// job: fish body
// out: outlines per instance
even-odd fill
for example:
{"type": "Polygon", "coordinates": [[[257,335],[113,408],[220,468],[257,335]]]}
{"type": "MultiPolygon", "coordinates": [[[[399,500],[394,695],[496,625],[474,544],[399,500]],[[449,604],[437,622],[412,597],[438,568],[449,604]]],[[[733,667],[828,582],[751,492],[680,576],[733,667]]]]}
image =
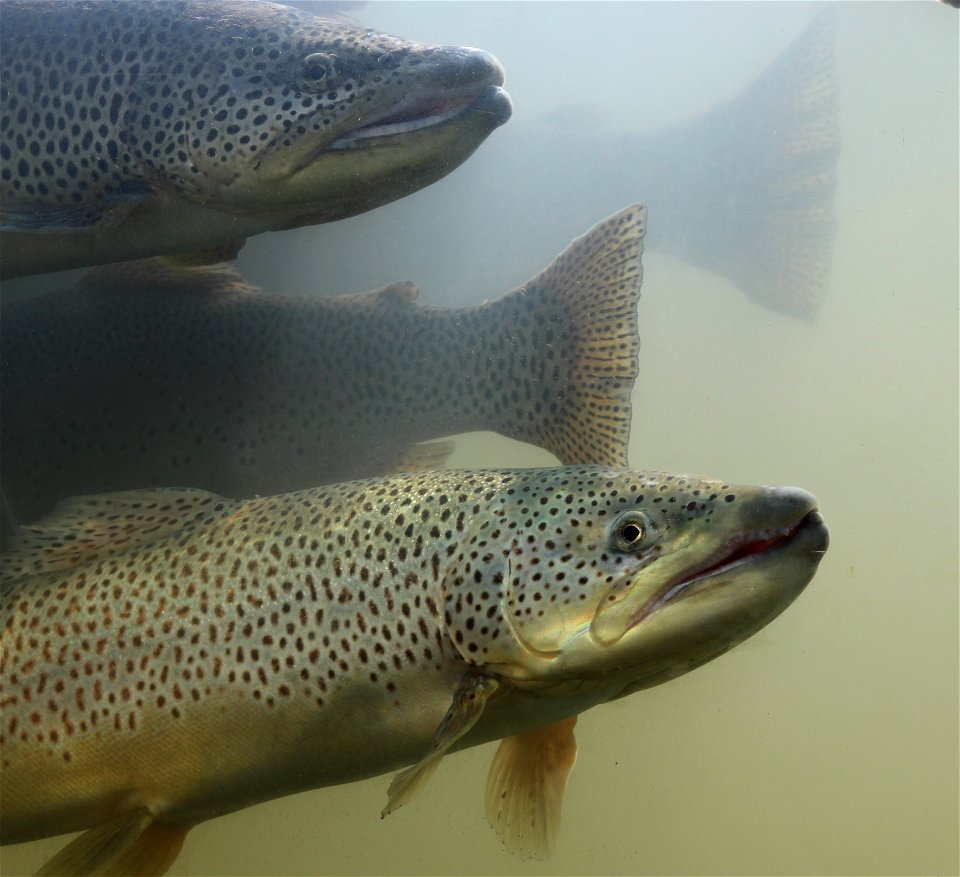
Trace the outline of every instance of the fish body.
{"type": "Polygon", "coordinates": [[[272,494],[429,465],[443,448],[418,442],[471,430],[492,430],[549,449],[564,463],[625,464],[638,348],[637,317],[645,210],[635,205],[599,223],[521,288],[481,307],[450,309],[417,305],[413,284],[400,283],[374,293],[336,298],[298,298],[260,292],[229,269],[177,268],[153,261],[99,269],[74,288],[5,305],[0,323],[2,365],[0,443],[4,496],[17,520],[30,522],[69,496],[154,486],[193,486],[235,497],[272,494]]]}
{"type": "Polygon", "coordinates": [[[0,113],[1,270],[4,277],[166,254],[197,254],[202,261],[217,261],[235,253],[247,237],[261,232],[335,220],[366,211],[428,185],[458,166],[512,112],[498,61],[481,50],[418,44],[273,3],[230,0],[162,0],[63,2],[56,0],[4,0],[2,11],[0,113]]]}
{"type": "Polygon", "coordinates": [[[90,871],[107,864],[124,874],[144,855],[166,868],[192,824],[279,795],[375,775],[411,764],[391,785],[386,812],[405,802],[445,752],[504,737],[488,790],[488,815],[511,846],[543,846],[542,828],[528,824],[530,801],[545,797],[553,831],[573,753],[572,720],[582,710],[680,675],[726,651],[780,614],[809,582],[827,545],[827,531],[810,494],[793,488],[742,487],[696,478],[586,466],[551,469],[428,472],[326,486],[281,496],[233,502],[202,491],[148,490],[69,500],[4,555],[0,652],[3,706],[0,746],[4,779],[0,826],[3,843],[89,829],[52,862],[47,873],[90,871]],[[552,740],[563,752],[562,766],[543,758],[542,740],[552,740]]]}

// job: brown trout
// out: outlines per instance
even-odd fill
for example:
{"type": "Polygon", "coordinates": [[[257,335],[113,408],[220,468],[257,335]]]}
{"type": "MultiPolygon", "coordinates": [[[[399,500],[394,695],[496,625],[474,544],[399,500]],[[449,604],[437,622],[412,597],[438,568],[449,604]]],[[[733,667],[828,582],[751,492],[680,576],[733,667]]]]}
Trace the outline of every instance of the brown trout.
{"type": "Polygon", "coordinates": [[[190,254],[205,262],[234,255],[250,234],[342,219],[395,200],[439,179],[462,163],[512,113],[499,62],[483,50],[415,43],[273,3],[230,0],[85,0],[4,0],[0,36],[0,273],[11,276],[166,254],[190,254]]]}
{"type": "Polygon", "coordinates": [[[76,287],[3,306],[1,325],[0,444],[4,496],[16,520],[30,521],[51,510],[56,501],[77,495],[155,486],[192,486],[235,497],[274,494],[330,483],[426,467],[441,461],[449,445],[421,441],[473,430],[490,430],[549,449],[562,462],[625,466],[638,349],[637,314],[646,210],[634,205],[595,226],[524,286],[480,308],[448,309],[415,305],[416,287],[405,282],[362,296],[295,298],[260,292],[230,270],[175,268],[153,261],[97,269],[76,287]]]}
{"type": "Polygon", "coordinates": [[[390,784],[385,814],[408,800],[446,752],[503,737],[488,780],[486,814],[511,849],[543,856],[557,830],[565,780],[575,758],[573,722],[585,709],[676,677],[723,653],[767,624],[793,601],[810,580],[828,544],[827,531],[812,495],[795,488],[737,486],[691,477],[586,466],[549,469],[429,472],[333,485],[280,496],[233,502],[202,491],[148,490],[68,500],[3,556],[0,749],[3,774],[0,835],[3,844],[86,829],[44,868],[43,873],[163,873],[193,824],[267,799],[408,767],[390,784]]]}

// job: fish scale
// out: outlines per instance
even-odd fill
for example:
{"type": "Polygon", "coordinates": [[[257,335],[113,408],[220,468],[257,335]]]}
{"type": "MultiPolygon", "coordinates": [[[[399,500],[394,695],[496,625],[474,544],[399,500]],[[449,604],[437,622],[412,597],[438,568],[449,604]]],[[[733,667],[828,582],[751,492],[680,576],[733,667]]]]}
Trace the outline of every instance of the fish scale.
{"type": "Polygon", "coordinates": [[[584,466],[536,470],[438,471],[346,483],[240,502],[197,490],[145,490],[68,500],[38,526],[24,528],[19,544],[2,557],[3,596],[0,647],[0,748],[5,783],[0,812],[3,843],[90,828],[51,862],[45,873],[95,872],[107,858],[115,871],[138,873],[144,856],[160,872],[173,860],[190,825],[259,801],[413,765],[395,777],[384,813],[408,801],[447,751],[508,737],[491,774],[487,813],[510,846],[542,855],[556,830],[565,779],[573,762],[572,718],[591,706],[685,672],[725,651],[781,612],[808,582],[826,546],[826,532],[811,496],[795,489],[739,487],[697,478],[584,466]],[[552,813],[543,826],[530,813],[552,813]]]}

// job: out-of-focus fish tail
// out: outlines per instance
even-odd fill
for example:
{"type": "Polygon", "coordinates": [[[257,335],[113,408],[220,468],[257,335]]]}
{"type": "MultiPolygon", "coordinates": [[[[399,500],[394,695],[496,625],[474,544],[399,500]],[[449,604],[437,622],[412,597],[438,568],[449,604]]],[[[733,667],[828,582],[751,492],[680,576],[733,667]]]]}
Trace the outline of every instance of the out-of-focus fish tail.
{"type": "Polygon", "coordinates": [[[659,145],[677,173],[686,170],[686,183],[696,194],[697,215],[679,208],[669,229],[657,227],[654,245],[691,263],[731,278],[748,297],[772,309],[811,321],[817,316],[831,266],[835,233],[834,196],[840,143],[834,46],[835,10],[829,7],[820,13],[742,94],[712,111],[661,135],[659,145]],[[677,149],[666,149],[665,141],[675,141],[677,149]],[[710,154],[703,154],[703,144],[710,144],[710,154]]]}
{"type": "Polygon", "coordinates": [[[511,323],[512,345],[519,350],[523,378],[516,381],[513,393],[518,409],[504,412],[511,420],[499,431],[549,450],[563,463],[626,466],[631,414],[631,394],[638,371],[638,343],[637,308],[642,278],[641,257],[646,226],[646,208],[636,204],[608,218],[576,240],[551,265],[518,290],[488,307],[515,308],[516,320],[511,323]]]}

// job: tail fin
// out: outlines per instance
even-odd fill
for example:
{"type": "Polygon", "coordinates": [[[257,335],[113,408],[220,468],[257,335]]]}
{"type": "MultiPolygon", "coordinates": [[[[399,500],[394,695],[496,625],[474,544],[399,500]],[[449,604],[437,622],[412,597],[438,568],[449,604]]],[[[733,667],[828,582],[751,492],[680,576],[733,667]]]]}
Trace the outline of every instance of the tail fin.
{"type": "Polygon", "coordinates": [[[646,226],[646,208],[636,204],[604,220],[576,240],[545,269],[518,290],[485,307],[506,309],[499,317],[510,321],[514,347],[524,351],[518,358],[513,391],[514,405],[501,413],[501,433],[536,444],[556,455],[562,463],[625,466],[631,419],[631,393],[638,371],[639,342],[637,312],[642,276],[641,257],[646,226]]]}
{"type": "Polygon", "coordinates": [[[748,297],[769,308],[808,320],[816,318],[831,265],[835,230],[834,197],[840,143],[834,50],[835,9],[823,10],[743,93],[705,115],[655,136],[658,154],[673,155],[666,179],[684,179],[696,195],[689,205],[658,211],[655,247],[671,252],[690,263],[730,277],[748,297]]]}

